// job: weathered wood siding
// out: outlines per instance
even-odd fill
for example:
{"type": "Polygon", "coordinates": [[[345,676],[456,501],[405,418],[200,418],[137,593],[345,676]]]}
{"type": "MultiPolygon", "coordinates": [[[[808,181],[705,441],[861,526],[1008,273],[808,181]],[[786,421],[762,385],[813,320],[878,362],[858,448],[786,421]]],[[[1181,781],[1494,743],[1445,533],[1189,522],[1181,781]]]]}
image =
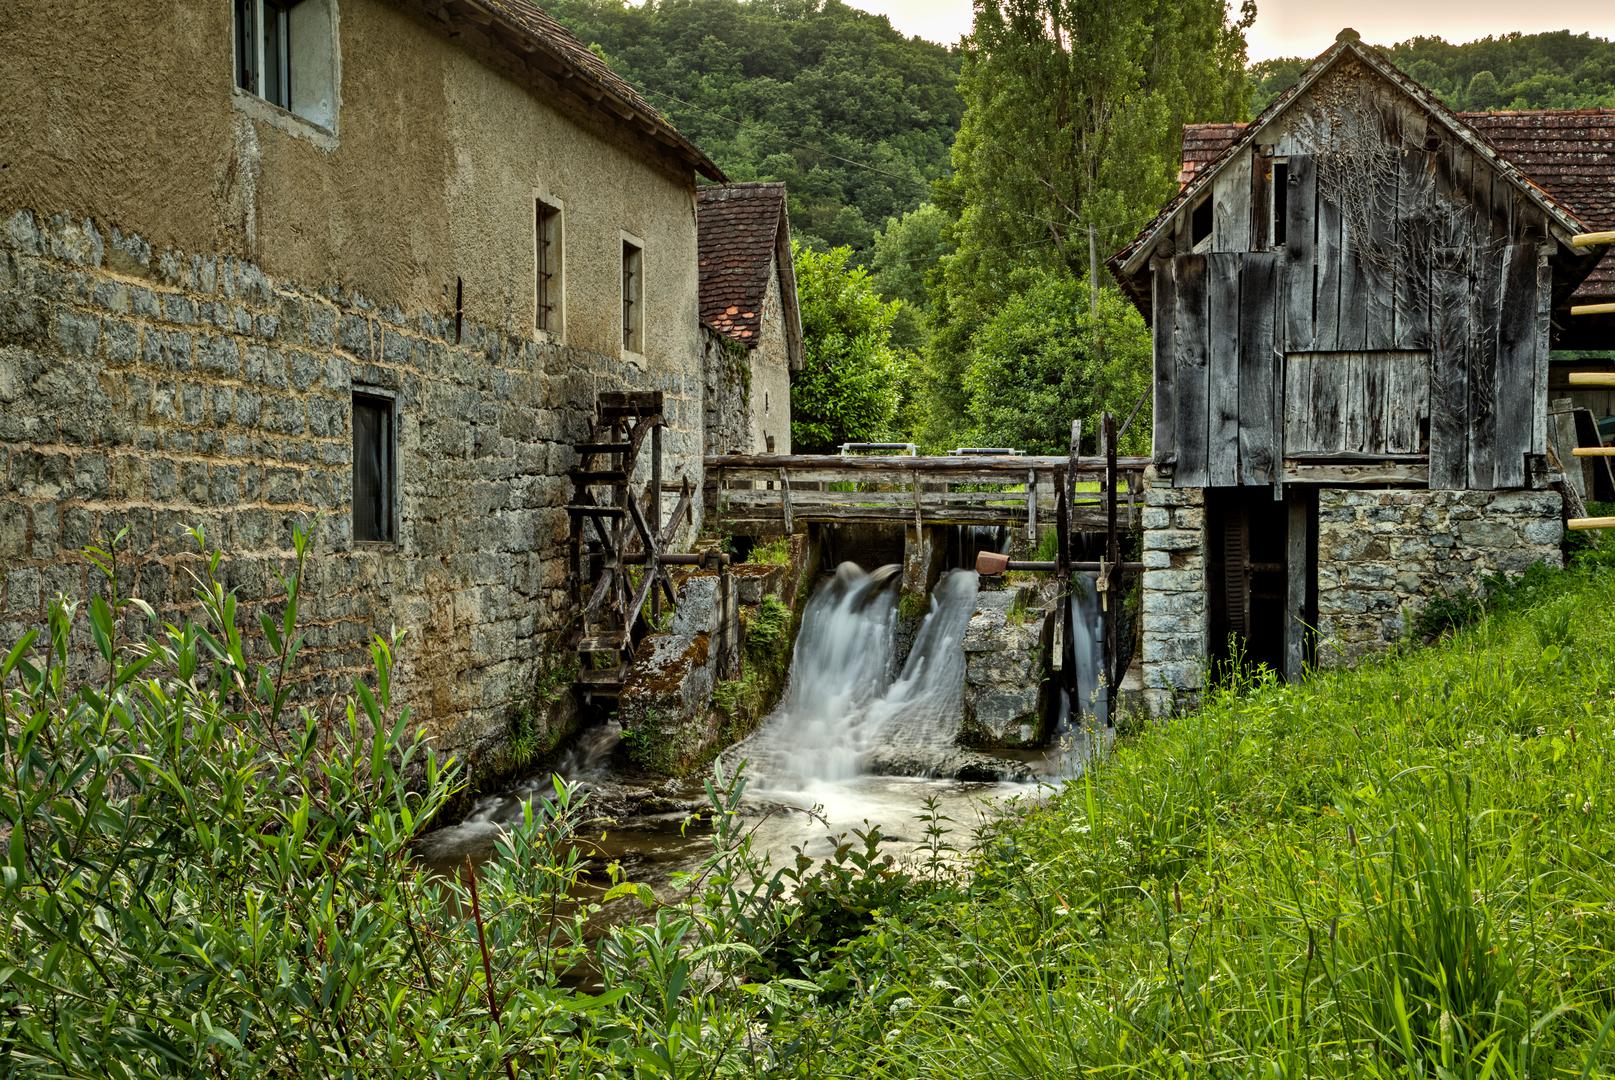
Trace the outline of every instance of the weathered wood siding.
{"type": "Polygon", "coordinates": [[[1431,488],[1515,489],[1527,485],[1526,455],[1545,451],[1548,288],[1546,223],[1539,209],[1486,162],[1378,77],[1359,69],[1336,72],[1314,89],[1329,99],[1315,108],[1300,102],[1256,137],[1211,185],[1213,233],[1194,245],[1187,207],[1172,238],[1152,262],[1155,275],[1156,459],[1175,462],[1176,486],[1266,485],[1284,481],[1286,460],[1352,455],[1428,455],[1431,488]],[[1288,166],[1285,241],[1274,244],[1270,194],[1275,158],[1288,166]]]}

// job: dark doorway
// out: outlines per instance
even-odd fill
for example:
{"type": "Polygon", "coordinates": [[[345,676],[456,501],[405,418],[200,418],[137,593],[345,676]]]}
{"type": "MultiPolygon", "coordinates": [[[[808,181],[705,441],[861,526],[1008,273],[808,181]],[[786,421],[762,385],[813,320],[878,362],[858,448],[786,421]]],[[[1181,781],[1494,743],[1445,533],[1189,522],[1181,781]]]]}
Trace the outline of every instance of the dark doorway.
{"type": "Polygon", "coordinates": [[[1237,656],[1247,668],[1264,665],[1287,678],[1296,678],[1312,659],[1312,629],[1316,620],[1316,492],[1292,488],[1284,498],[1275,498],[1271,488],[1227,488],[1207,490],[1208,590],[1211,659],[1223,664],[1237,656]]]}

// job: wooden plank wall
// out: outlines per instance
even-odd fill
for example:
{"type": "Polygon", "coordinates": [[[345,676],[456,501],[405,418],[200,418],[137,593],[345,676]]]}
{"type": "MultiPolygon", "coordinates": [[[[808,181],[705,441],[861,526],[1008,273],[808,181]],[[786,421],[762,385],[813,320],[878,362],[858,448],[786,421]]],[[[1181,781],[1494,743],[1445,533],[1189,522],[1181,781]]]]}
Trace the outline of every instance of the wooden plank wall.
{"type": "Polygon", "coordinates": [[[1279,130],[1276,143],[1247,148],[1213,183],[1213,237],[1191,254],[1186,213],[1171,248],[1155,258],[1156,460],[1175,460],[1174,484],[1182,487],[1281,484],[1285,455],[1339,450],[1428,455],[1432,488],[1514,488],[1526,485],[1525,455],[1544,452],[1546,436],[1547,315],[1550,289],[1545,220],[1509,182],[1414,107],[1393,102],[1384,108],[1380,123],[1400,147],[1394,165],[1367,194],[1366,214],[1348,213],[1323,191],[1318,164],[1295,130],[1279,130]],[[1269,246],[1268,158],[1256,151],[1288,157],[1289,187],[1285,245],[1269,246]]]}

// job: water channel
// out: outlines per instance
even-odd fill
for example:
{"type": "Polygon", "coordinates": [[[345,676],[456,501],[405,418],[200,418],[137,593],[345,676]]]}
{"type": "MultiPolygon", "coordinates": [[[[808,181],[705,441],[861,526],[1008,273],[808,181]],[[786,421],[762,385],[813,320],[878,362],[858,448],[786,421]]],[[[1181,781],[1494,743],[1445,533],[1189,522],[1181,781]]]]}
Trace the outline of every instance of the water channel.
{"type": "MultiPolygon", "coordinates": [[[[1091,590],[1071,596],[1079,691],[1063,706],[1053,747],[1028,751],[968,751],[956,745],[964,711],[966,628],[976,608],[979,581],[974,570],[949,570],[938,582],[906,657],[900,662],[896,566],[867,572],[849,561],[825,577],[808,602],[794,650],[787,688],[778,707],[753,735],[722,753],[718,764],[728,774],[744,767],[748,782],[743,810],[755,828],[752,843],[778,865],[799,848],[814,858],[830,854],[839,836],[876,823],[887,838],[887,850],[901,858],[914,854],[923,840],[921,815],[929,798],[949,820],[950,843],[963,850],[983,817],[1041,797],[1053,784],[1078,773],[1095,748],[1094,726],[1082,720],[1097,704],[1099,613],[1091,590]]],[[[618,860],[628,877],[659,889],[710,851],[707,837],[685,827],[691,812],[706,809],[701,779],[673,781],[634,775],[618,764],[616,725],[608,723],[586,732],[554,771],[586,794],[611,823],[596,843],[603,858],[618,860]]],[[[521,820],[523,801],[551,791],[552,774],[547,771],[479,802],[464,821],[426,837],[421,857],[444,868],[487,857],[501,832],[521,820]]]]}

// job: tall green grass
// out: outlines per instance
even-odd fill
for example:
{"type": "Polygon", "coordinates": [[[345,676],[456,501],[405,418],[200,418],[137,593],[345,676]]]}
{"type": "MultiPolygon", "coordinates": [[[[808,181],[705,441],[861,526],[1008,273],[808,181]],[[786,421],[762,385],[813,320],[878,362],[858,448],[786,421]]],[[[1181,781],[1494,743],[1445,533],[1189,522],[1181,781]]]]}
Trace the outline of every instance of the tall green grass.
{"type": "Polygon", "coordinates": [[[1494,600],[1495,612],[1440,644],[1286,687],[1269,681],[1214,692],[1202,711],[1146,730],[1049,802],[992,829],[965,884],[885,921],[880,949],[844,955],[867,991],[835,1026],[863,1049],[815,1063],[820,1075],[1414,1077],[1586,1077],[1615,1071],[1615,815],[1615,571],[1592,565],[1561,574],[1537,573],[1494,600]]]}

